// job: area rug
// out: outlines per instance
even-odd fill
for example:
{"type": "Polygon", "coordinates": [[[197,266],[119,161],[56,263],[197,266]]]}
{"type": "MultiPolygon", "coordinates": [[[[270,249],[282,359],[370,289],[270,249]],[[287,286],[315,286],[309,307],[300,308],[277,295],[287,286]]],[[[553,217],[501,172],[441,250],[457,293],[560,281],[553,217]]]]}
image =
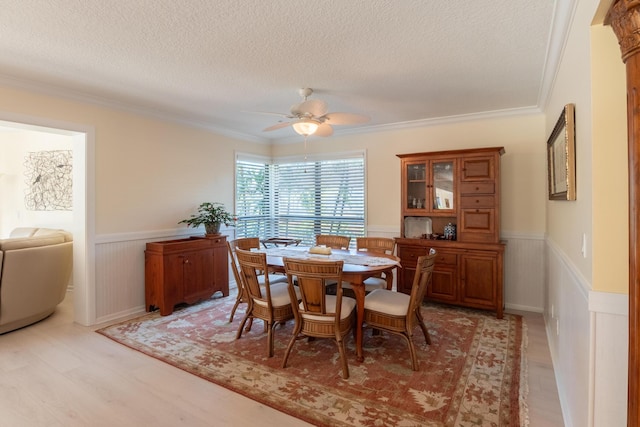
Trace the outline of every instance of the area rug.
{"type": "Polygon", "coordinates": [[[183,307],[164,317],[155,312],[98,330],[102,334],[122,344],[305,421],[320,426],[527,426],[525,355],[526,326],[520,316],[507,314],[499,321],[493,313],[436,305],[424,305],[422,309],[433,343],[427,346],[418,327],[414,335],[421,370],[413,372],[406,343],[399,337],[385,333],[376,335],[365,329],[364,344],[365,362],[357,363],[353,335],[346,337],[350,378],[342,379],[338,350],[333,340],[323,339],[297,341],[285,369],[281,368],[282,358],[292,332],[293,320],[275,328],[275,357],[267,358],[267,337],[261,321],[256,321],[251,330],[236,341],[236,332],[244,313],[240,308],[231,324],[228,320],[235,296],[208,299],[194,306],[183,307]]]}

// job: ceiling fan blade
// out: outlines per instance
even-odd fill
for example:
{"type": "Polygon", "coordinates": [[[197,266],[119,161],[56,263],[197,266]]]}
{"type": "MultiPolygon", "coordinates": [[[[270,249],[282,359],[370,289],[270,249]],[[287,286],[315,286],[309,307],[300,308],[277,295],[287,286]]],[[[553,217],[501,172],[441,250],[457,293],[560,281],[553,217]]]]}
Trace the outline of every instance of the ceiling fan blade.
{"type": "Polygon", "coordinates": [[[338,125],[359,124],[368,122],[371,119],[368,116],[359,114],[351,113],[336,112],[324,115],[325,122],[334,125],[338,125]]]}
{"type": "Polygon", "coordinates": [[[326,137],[331,136],[333,133],[333,129],[329,124],[325,123],[321,123],[318,127],[318,129],[314,132],[313,136],[317,136],[326,137]]]}
{"type": "Polygon", "coordinates": [[[291,125],[293,123],[289,122],[281,122],[266,128],[262,130],[265,131],[270,131],[280,129],[291,125]]]}
{"type": "Polygon", "coordinates": [[[291,113],[296,116],[313,117],[319,117],[325,115],[327,111],[328,107],[326,102],[321,100],[313,99],[315,100],[307,100],[297,104],[294,104],[291,108],[291,113]]]}
{"type": "Polygon", "coordinates": [[[271,112],[263,111],[241,111],[244,113],[267,115],[283,117],[288,118],[294,118],[290,114],[284,113],[271,112]]]}

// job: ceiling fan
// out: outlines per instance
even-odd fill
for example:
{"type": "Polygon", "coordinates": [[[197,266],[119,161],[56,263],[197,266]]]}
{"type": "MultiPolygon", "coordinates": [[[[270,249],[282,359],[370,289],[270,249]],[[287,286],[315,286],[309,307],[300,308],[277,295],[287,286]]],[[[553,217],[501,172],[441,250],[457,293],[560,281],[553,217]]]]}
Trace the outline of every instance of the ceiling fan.
{"type": "Polygon", "coordinates": [[[332,125],[344,125],[365,123],[369,121],[369,117],[361,114],[337,112],[332,113],[328,113],[328,107],[325,101],[314,99],[309,100],[308,98],[314,91],[310,88],[303,88],[298,91],[303,100],[302,102],[292,105],[289,114],[279,114],[289,119],[293,119],[292,121],[280,122],[264,129],[264,131],[270,131],[290,126],[299,134],[305,136],[314,135],[326,137],[333,135],[332,125]]]}

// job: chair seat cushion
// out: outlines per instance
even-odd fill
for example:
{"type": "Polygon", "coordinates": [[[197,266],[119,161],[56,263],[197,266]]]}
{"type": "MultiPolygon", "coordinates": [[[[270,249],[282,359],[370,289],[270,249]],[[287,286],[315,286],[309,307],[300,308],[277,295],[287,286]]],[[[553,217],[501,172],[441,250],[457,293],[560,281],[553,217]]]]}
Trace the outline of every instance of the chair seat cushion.
{"type": "MultiPolygon", "coordinates": [[[[288,278],[284,275],[280,274],[273,274],[271,272],[268,276],[270,285],[272,285],[278,283],[286,283],[288,278]]],[[[260,286],[264,286],[265,282],[265,275],[262,275],[258,276],[258,281],[260,285],[260,286]]]]}
{"type": "MultiPolygon", "coordinates": [[[[348,297],[343,297],[341,307],[341,319],[345,319],[349,316],[356,306],[356,303],[355,299],[348,297]]],[[[334,314],[336,305],[336,296],[332,295],[325,295],[326,300],[327,312],[328,313],[334,314]]],[[[319,321],[324,321],[331,322],[334,320],[329,317],[311,314],[302,313],[302,317],[308,319],[319,321]]],[[[304,309],[302,301],[299,305],[300,310],[304,309]]]]}
{"type": "Polygon", "coordinates": [[[410,301],[410,296],[403,293],[381,289],[374,290],[365,297],[364,306],[365,310],[369,310],[399,316],[407,315],[410,301]]]}
{"type": "MultiPolygon", "coordinates": [[[[285,306],[291,303],[290,297],[288,291],[288,283],[276,283],[274,284],[270,283],[270,291],[272,303],[272,307],[278,307],[285,306]]],[[[254,300],[256,304],[263,306],[267,306],[266,302],[259,300],[254,300]]],[[[266,298],[266,290],[262,295],[266,298]]]]}

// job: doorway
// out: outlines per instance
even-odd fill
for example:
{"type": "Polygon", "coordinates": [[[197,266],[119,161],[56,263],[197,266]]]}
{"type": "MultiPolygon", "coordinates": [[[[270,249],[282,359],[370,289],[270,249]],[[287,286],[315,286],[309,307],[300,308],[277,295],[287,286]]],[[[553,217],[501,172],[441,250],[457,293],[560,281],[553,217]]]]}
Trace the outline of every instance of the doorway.
{"type": "Polygon", "coordinates": [[[95,323],[95,295],[94,234],[95,203],[94,194],[94,137],[95,133],[93,128],[81,125],[54,121],[42,118],[21,116],[0,112],[0,127],[23,132],[30,132],[49,133],[58,137],[63,136],[69,141],[73,155],[73,194],[72,225],[69,231],[73,233],[74,240],[73,247],[73,266],[74,322],[87,326],[95,323]]]}

